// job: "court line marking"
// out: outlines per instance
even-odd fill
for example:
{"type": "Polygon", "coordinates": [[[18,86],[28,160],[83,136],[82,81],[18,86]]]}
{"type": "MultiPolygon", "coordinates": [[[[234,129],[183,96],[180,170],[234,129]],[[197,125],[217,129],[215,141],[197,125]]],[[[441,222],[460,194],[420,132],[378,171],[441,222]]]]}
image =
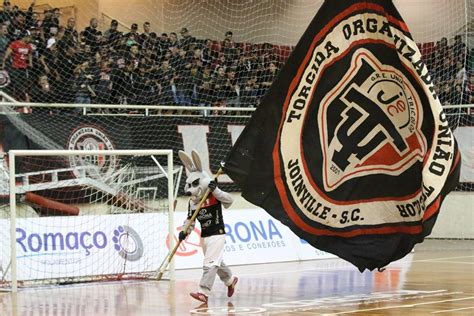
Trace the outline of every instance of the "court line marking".
{"type": "Polygon", "coordinates": [[[448,259],[459,259],[470,258],[474,258],[474,255],[470,255],[472,256],[467,256],[449,257],[435,258],[431,259],[415,260],[411,261],[414,262],[425,262],[438,261],[442,261],[448,259]]]}
{"type": "MultiPolygon", "coordinates": [[[[332,271],[326,267],[320,267],[318,268],[310,268],[299,270],[301,269],[293,270],[284,270],[264,272],[254,273],[240,273],[241,276],[253,276],[266,275],[288,273],[304,272],[325,270],[332,271]]],[[[411,263],[418,262],[432,262],[443,261],[447,259],[457,259],[474,258],[474,254],[470,256],[444,257],[438,258],[418,260],[412,260],[411,263]]],[[[199,280],[201,276],[199,276],[189,278],[187,277],[181,278],[177,278],[177,280],[199,280]]],[[[295,263],[311,261],[322,260],[320,259],[316,259],[314,260],[306,260],[302,261],[288,262],[289,263],[295,263]]],[[[343,260],[337,257],[336,258],[321,259],[323,260],[343,260]]],[[[346,267],[353,267],[349,262],[346,267]]],[[[266,263],[269,264],[282,264],[279,262],[277,263],[266,263]]],[[[389,264],[386,268],[390,268],[389,264]]],[[[259,265],[266,265],[264,264],[256,264],[259,265]]],[[[240,265],[234,266],[239,267],[240,265]]],[[[250,266],[248,265],[242,265],[245,266],[250,266]]],[[[188,269],[191,270],[196,270],[194,269],[188,269]]],[[[457,262],[452,262],[455,263],[457,262]]]]}
{"type": "MultiPolygon", "coordinates": [[[[388,299],[378,299],[367,301],[365,301],[365,304],[374,304],[396,302],[412,300],[418,300],[428,298],[439,297],[443,296],[465,294],[462,292],[448,292],[448,290],[437,290],[435,291],[428,291],[430,292],[423,295],[415,295],[415,296],[408,294],[405,296],[399,297],[395,299],[394,298],[388,299]]],[[[304,307],[298,307],[290,308],[279,310],[273,310],[268,313],[270,314],[285,314],[306,312],[310,312],[314,313],[316,309],[333,309],[334,304],[329,306],[327,302],[326,304],[320,305],[312,305],[304,307]]],[[[334,305],[338,308],[349,307],[357,306],[364,302],[361,300],[354,300],[352,301],[345,301],[340,304],[334,305]]],[[[333,315],[333,313],[323,313],[322,315],[333,315]]],[[[374,292],[375,294],[380,293],[389,293],[387,292],[374,292]]],[[[341,296],[330,297],[333,298],[341,298],[341,296]]],[[[269,305],[263,304],[264,307],[269,307],[269,305]]]]}
{"type": "MultiPolygon", "coordinates": [[[[462,264],[468,264],[473,265],[474,263],[474,261],[469,262],[455,261],[442,261],[439,260],[433,262],[439,263],[445,263],[462,264]]],[[[429,261],[426,261],[426,263],[434,263],[430,261],[429,261]]]]}
{"type": "Polygon", "coordinates": [[[431,312],[432,314],[441,313],[448,312],[457,311],[470,309],[474,309],[474,306],[470,307],[461,308],[446,310],[442,310],[431,312]]]}
{"type": "Polygon", "coordinates": [[[400,305],[384,307],[368,309],[362,309],[341,312],[320,314],[323,315],[327,316],[331,315],[338,315],[363,312],[381,310],[394,309],[403,308],[414,307],[423,305],[427,305],[441,303],[459,301],[466,300],[470,300],[474,299],[474,296],[470,296],[472,297],[468,297],[455,299],[436,301],[417,303],[406,305],[400,305]]]}
{"type": "MultiPolygon", "coordinates": [[[[317,271],[326,270],[330,272],[334,272],[334,270],[330,270],[329,268],[325,267],[323,268],[312,268],[300,270],[289,270],[271,271],[267,272],[251,273],[239,273],[239,276],[256,276],[274,274],[287,274],[301,272],[317,271]]],[[[181,278],[175,280],[199,280],[201,276],[195,276],[197,277],[189,278],[181,278]]],[[[192,269],[193,270],[199,270],[198,268],[192,269]]],[[[272,263],[267,263],[270,264],[274,264],[272,263]]],[[[235,267],[239,267],[237,266],[232,266],[235,267]]]]}
{"type": "MultiPolygon", "coordinates": [[[[255,273],[240,273],[240,275],[245,276],[251,276],[268,275],[275,274],[290,273],[303,272],[316,271],[325,270],[332,271],[326,267],[321,267],[319,268],[314,268],[291,270],[284,270],[274,271],[255,273]]],[[[413,260],[412,263],[417,262],[423,262],[442,261],[448,259],[457,259],[470,258],[474,258],[474,254],[473,256],[469,256],[447,257],[437,258],[431,259],[417,260],[413,260]]],[[[184,278],[179,280],[196,280],[201,277],[197,277],[195,278],[184,278]]],[[[329,260],[341,260],[343,259],[337,258],[330,258],[329,260]]],[[[350,264],[348,264],[347,267],[354,267],[350,264]]],[[[387,268],[391,268],[389,264],[387,268]]],[[[269,264],[275,264],[273,263],[266,263],[269,264]]],[[[313,261],[312,259],[308,261],[313,261]]],[[[295,262],[298,263],[298,261],[295,262]]],[[[294,262],[289,262],[292,263],[294,262]]]]}

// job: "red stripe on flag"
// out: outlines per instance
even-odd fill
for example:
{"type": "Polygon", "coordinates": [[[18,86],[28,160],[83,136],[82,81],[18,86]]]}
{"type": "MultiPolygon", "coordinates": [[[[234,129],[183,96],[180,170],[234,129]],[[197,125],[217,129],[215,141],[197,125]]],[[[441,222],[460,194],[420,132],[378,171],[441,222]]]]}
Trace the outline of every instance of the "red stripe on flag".
{"type": "Polygon", "coordinates": [[[439,211],[440,207],[441,198],[438,195],[438,197],[430,206],[425,212],[423,218],[423,222],[427,221],[429,219],[436,213],[439,211]]]}

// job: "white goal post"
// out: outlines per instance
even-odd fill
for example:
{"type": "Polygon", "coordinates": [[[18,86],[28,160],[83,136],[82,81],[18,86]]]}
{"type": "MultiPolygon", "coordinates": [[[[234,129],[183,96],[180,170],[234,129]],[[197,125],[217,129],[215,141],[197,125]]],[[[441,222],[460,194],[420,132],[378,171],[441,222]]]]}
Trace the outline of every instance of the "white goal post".
{"type": "MultiPolygon", "coordinates": [[[[174,247],[174,204],[182,168],[173,168],[173,150],[12,150],[8,152],[9,176],[9,218],[0,220],[0,224],[5,234],[9,225],[10,235],[2,238],[4,243],[9,239],[8,247],[0,245],[0,289],[16,292],[19,285],[38,284],[56,284],[98,280],[143,279],[152,278],[168,251],[165,244],[170,248],[174,247]],[[49,167],[45,170],[36,170],[18,174],[15,165],[17,159],[55,159],[72,168],[49,167]],[[70,196],[71,187],[76,195],[73,203],[58,202],[43,193],[60,190],[56,196],[70,196]],[[36,210],[52,208],[56,213],[51,216],[36,216],[36,212],[18,214],[18,210],[24,207],[36,210]]],[[[173,278],[174,267],[171,263],[166,277],[173,278]]]]}

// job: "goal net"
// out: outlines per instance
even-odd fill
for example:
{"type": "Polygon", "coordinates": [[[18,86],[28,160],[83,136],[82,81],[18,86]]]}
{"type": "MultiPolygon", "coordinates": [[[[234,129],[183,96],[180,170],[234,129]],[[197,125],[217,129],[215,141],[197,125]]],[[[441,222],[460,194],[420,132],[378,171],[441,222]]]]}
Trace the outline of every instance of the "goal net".
{"type": "Polygon", "coordinates": [[[40,151],[10,151],[9,158],[11,164],[8,173],[4,168],[0,178],[2,199],[8,199],[9,204],[3,204],[0,208],[0,237],[3,241],[0,246],[0,287],[11,288],[33,284],[51,284],[104,280],[118,280],[136,278],[153,278],[168,252],[168,248],[174,244],[173,203],[181,168],[173,169],[172,150],[85,150],[40,151]],[[40,160],[34,171],[15,172],[15,160],[28,160],[31,165],[40,160]],[[45,166],[44,161],[49,161],[49,166],[45,166]]]}

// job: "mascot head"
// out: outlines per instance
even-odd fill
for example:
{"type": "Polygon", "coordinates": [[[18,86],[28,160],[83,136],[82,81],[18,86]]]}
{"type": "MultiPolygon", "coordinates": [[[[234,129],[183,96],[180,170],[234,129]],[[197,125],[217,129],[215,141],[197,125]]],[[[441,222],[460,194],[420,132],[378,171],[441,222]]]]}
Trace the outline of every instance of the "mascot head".
{"type": "Polygon", "coordinates": [[[206,191],[211,180],[210,176],[202,169],[202,165],[200,157],[198,153],[194,149],[191,154],[192,158],[187,154],[183,151],[179,151],[178,155],[180,159],[187,171],[188,177],[187,175],[186,183],[184,188],[185,194],[189,196],[194,203],[198,203],[206,191]]]}

